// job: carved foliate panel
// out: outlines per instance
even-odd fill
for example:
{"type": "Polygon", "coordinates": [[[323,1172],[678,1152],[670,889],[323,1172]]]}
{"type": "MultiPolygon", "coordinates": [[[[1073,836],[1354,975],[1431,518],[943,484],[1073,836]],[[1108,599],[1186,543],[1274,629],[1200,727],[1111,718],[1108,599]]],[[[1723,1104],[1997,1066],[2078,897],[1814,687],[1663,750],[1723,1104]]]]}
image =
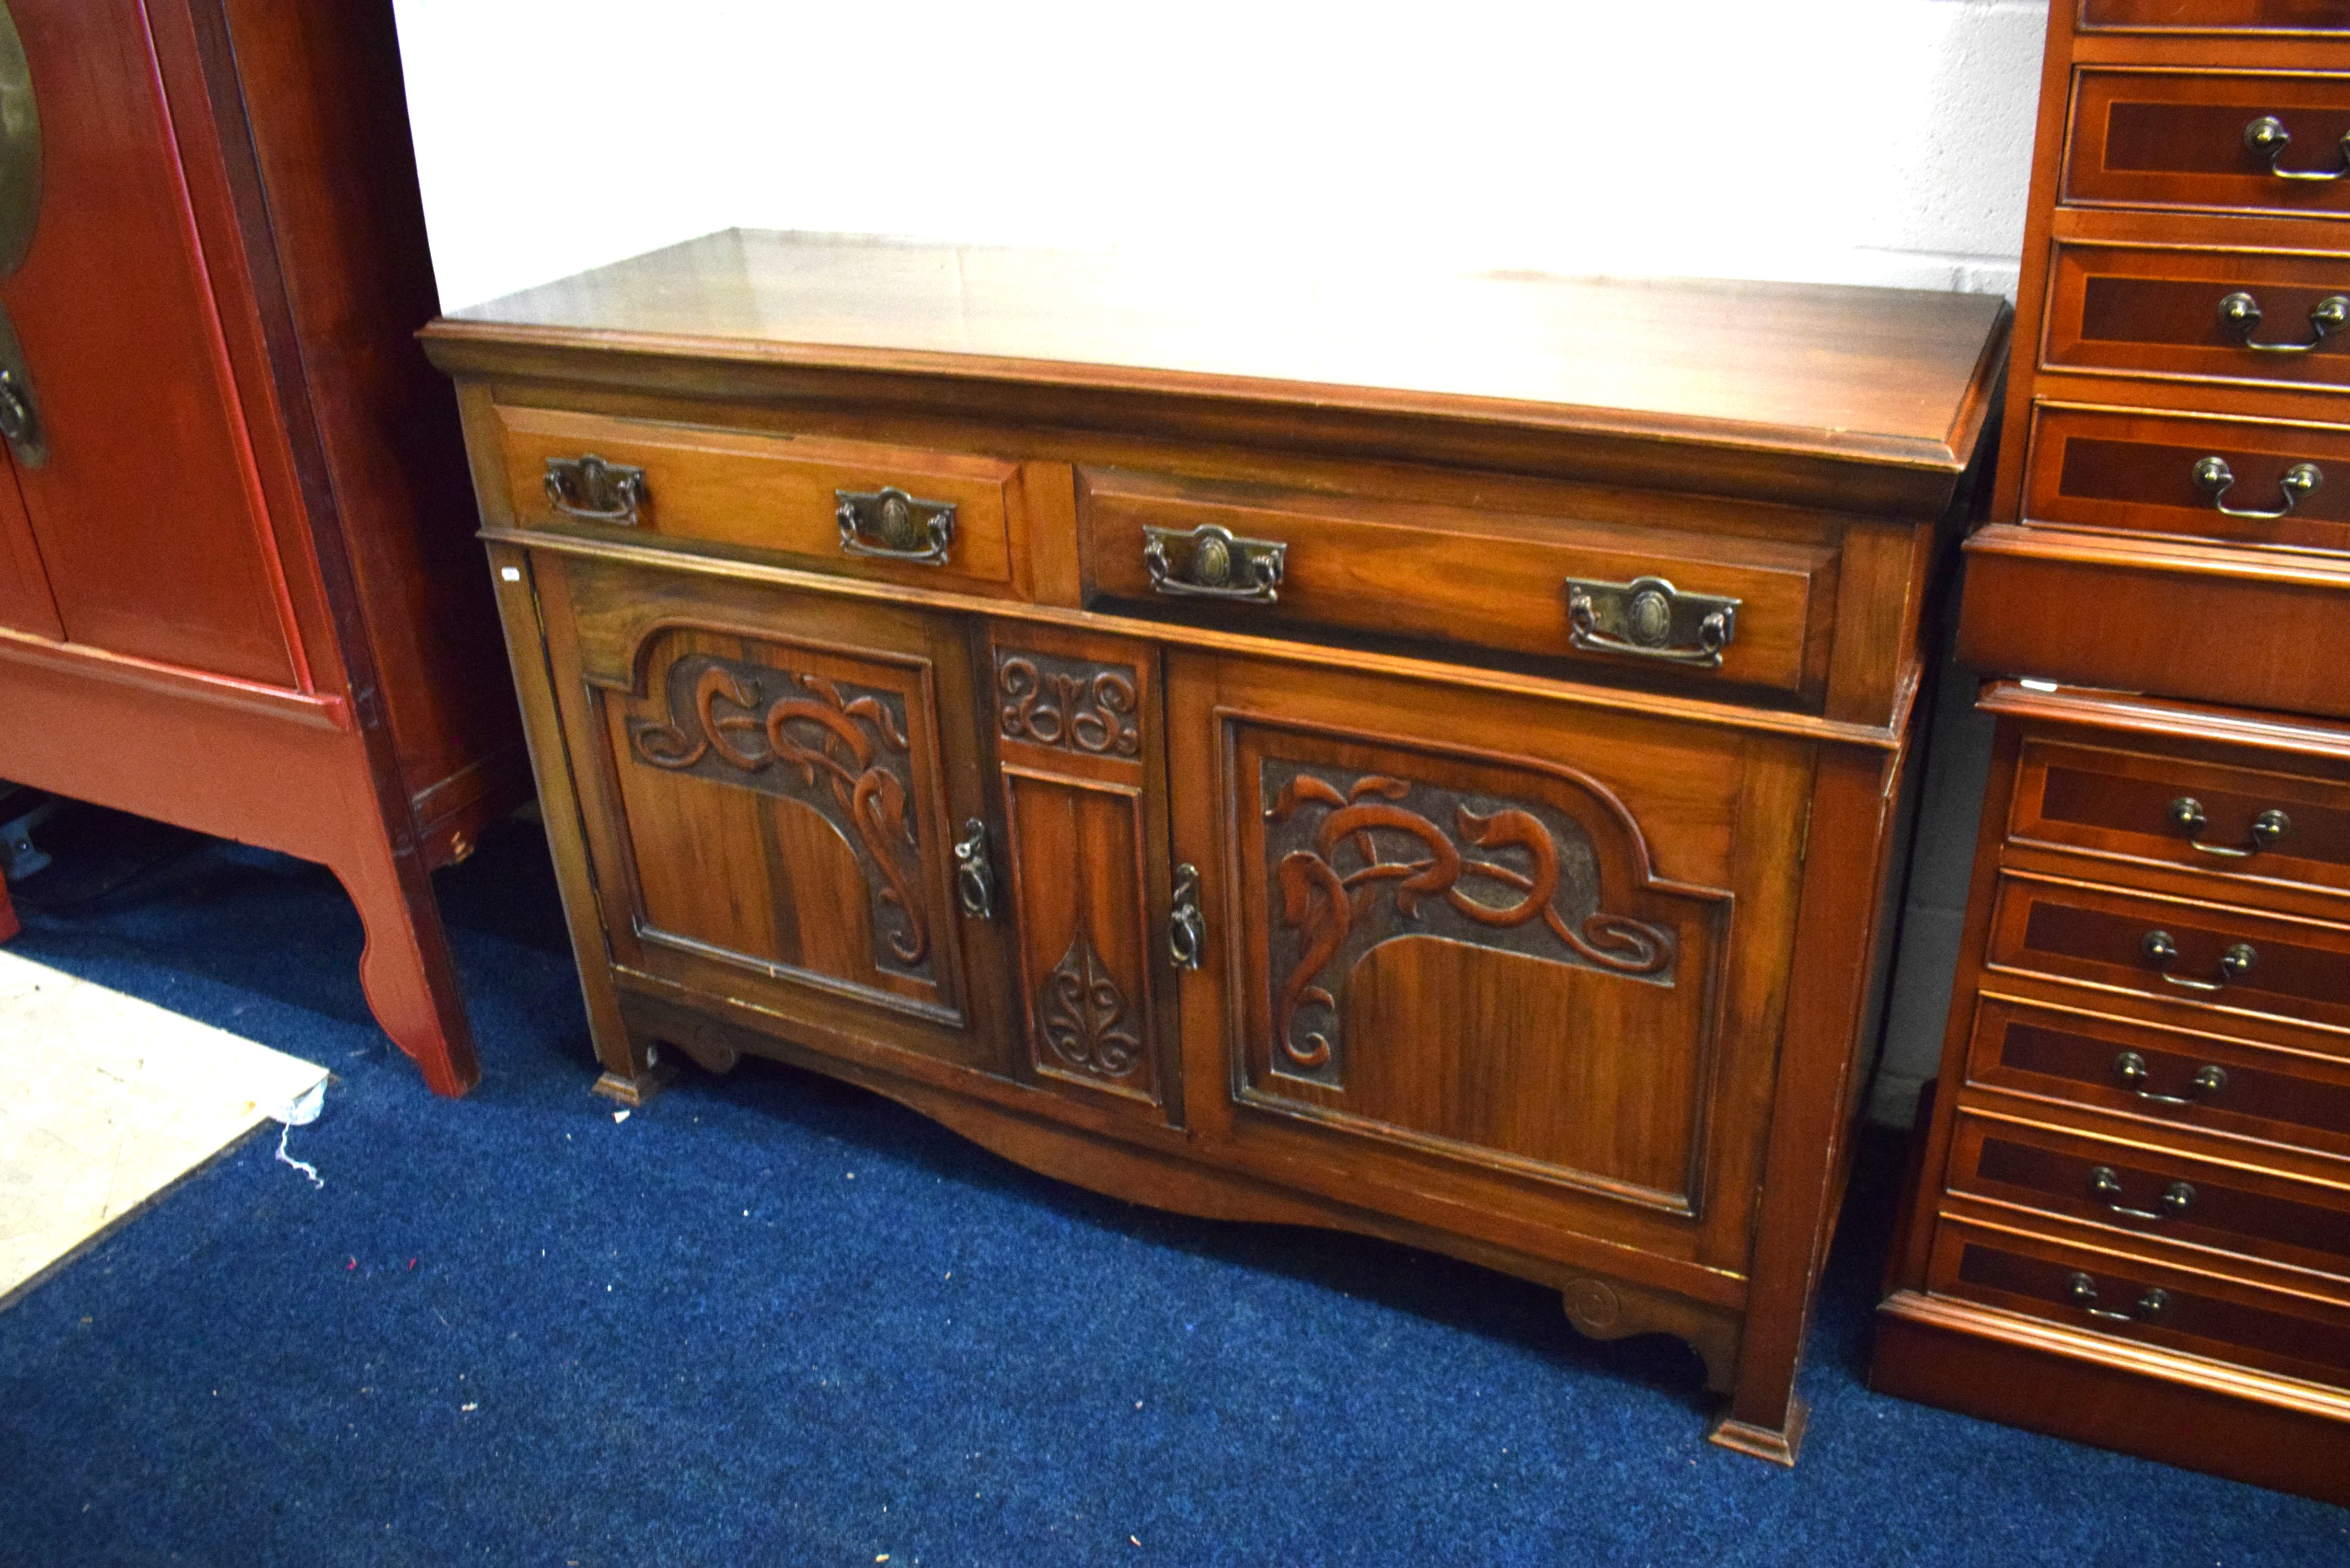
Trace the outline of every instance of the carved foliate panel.
{"type": "Polygon", "coordinates": [[[920,886],[921,848],[913,802],[915,784],[902,696],[814,674],[694,652],[673,661],[662,687],[668,718],[629,722],[629,754],[639,764],[791,799],[815,809],[841,835],[865,878],[876,966],[925,981],[936,975],[933,933],[920,886]]]}
{"type": "Polygon", "coordinates": [[[1095,663],[1036,652],[1000,649],[994,653],[1000,732],[1003,737],[1087,754],[1132,758],[1140,754],[1137,672],[1129,666],[1095,663]]]}
{"type": "Polygon", "coordinates": [[[1012,769],[1004,778],[1023,980],[1028,1003],[1030,1058],[1037,1075],[1153,1106],[1162,1102],[1164,1063],[1159,1057],[1151,965],[1152,924],[1147,904],[1143,802],[1137,785],[1012,769]]]}
{"type": "Polygon", "coordinates": [[[1089,929],[1080,925],[1066,954],[1046,977],[1036,1000],[1037,1032],[1059,1066],[1093,1077],[1116,1081],[1130,1079],[1147,1060],[1131,1004],[1095,946],[1089,929]]]}
{"type": "Polygon", "coordinates": [[[1598,861],[1588,833],[1574,817],[1544,801],[1478,794],[1380,772],[1363,774],[1267,757],[1260,774],[1270,892],[1274,1072],[1336,1087],[1345,1080],[1337,988],[1356,963],[1374,947],[1401,936],[1431,935],[1666,987],[1675,983],[1676,943],[1669,929],[1605,909],[1598,861]]]}

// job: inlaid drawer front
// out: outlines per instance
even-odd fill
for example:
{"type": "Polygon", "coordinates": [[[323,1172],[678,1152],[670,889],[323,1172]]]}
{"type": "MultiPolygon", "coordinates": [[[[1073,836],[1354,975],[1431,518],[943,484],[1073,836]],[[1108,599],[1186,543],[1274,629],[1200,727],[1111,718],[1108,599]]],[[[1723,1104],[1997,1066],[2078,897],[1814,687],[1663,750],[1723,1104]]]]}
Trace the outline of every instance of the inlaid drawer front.
{"type": "Polygon", "coordinates": [[[2063,189],[2064,202],[2085,205],[2127,205],[2350,216],[2350,77],[2088,68],[2078,73],[2063,189]]]}
{"type": "Polygon", "coordinates": [[[2081,884],[2003,872],[2000,879],[1988,956],[1991,967],[2117,989],[2213,1010],[2306,1022],[2350,1034],[2350,928],[2192,901],[2141,896],[2081,884]]]}
{"type": "Polygon", "coordinates": [[[996,459],[833,439],[778,436],[502,405],[503,448],[516,520],[525,525],[588,522],[630,527],[650,535],[785,553],[833,570],[962,587],[1013,587],[1025,526],[1023,466],[996,459]]]}
{"type": "Polygon", "coordinates": [[[2337,780],[2028,737],[2022,743],[2007,834],[2012,841],[2047,844],[2165,863],[2212,873],[2350,893],[2350,785],[2337,780]]]}
{"type": "Polygon", "coordinates": [[[1981,1226],[1945,1215],[1939,1220],[1929,1272],[1929,1290],[2077,1328],[2337,1385],[2350,1379],[2350,1306],[2322,1294],[2290,1293],[2013,1231],[1981,1226]]]}
{"type": "Polygon", "coordinates": [[[1193,609],[1225,607],[1232,623],[1290,632],[1303,624],[1686,673],[1707,680],[1798,691],[1824,680],[1835,593],[1833,549],[1757,538],[1332,498],[1195,483],[1110,470],[1085,470],[1080,476],[1080,523],[1091,585],[1097,595],[1193,609]]]}
{"type": "Polygon", "coordinates": [[[1950,1190],[2026,1206],[2045,1212],[2106,1224],[2165,1241],[2339,1274],[2350,1269],[2350,1189],[2193,1158],[2159,1147],[2101,1138],[2075,1131],[1960,1111],[1948,1173],[1950,1190]]]}
{"type": "Polygon", "coordinates": [[[2051,272],[2043,362],[2046,367],[2128,372],[2206,380],[2350,388],[2350,257],[2217,250],[2178,250],[2058,243],[2051,272]]]}
{"type": "Polygon", "coordinates": [[[2108,412],[2044,405],[2034,410],[2024,508],[2028,522],[2339,553],[2350,552],[2350,429],[2169,415],[2108,412]]]}
{"type": "Polygon", "coordinates": [[[2081,31],[2306,33],[2350,32],[2350,0],[2079,0],[2079,25],[2081,31]]]}
{"type": "Polygon", "coordinates": [[[1981,993],[1977,1000],[1968,1059],[1968,1081],[1991,1088],[2049,1096],[2172,1125],[2350,1157],[2350,1061],[2265,1048],[2208,1035],[1981,993]]]}

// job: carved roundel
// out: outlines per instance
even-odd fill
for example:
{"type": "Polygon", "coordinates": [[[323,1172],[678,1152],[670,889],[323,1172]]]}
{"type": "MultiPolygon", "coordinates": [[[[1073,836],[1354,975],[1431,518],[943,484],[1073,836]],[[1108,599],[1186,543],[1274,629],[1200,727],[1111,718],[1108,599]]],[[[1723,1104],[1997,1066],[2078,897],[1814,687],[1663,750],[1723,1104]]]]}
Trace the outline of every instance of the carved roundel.
{"type": "Polygon", "coordinates": [[[1565,1312],[1572,1324],[1584,1334],[1603,1337],[1620,1322],[1621,1303],[1614,1289],[1598,1279],[1580,1278],[1570,1282],[1563,1292],[1565,1312]]]}

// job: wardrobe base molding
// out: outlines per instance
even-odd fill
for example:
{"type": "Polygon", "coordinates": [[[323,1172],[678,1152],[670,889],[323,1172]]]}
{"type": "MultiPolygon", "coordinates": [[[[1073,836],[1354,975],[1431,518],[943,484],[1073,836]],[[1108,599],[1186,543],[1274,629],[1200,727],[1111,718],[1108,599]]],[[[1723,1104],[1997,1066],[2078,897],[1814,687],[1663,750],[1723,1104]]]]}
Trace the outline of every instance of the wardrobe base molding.
{"type": "Polygon", "coordinates": [[[1903,1290],[1879,1305],[1868,1382],[1875,1390],[1997,1422],[2339,1504],[2350,1505],[2350,1393],[2249,1374],[2241,1368],[2074,1333],[2013,1314],[1903,1290]]]}
{"type": "MultiPolygon", "coordinates": [[[[360,962],[361,983],[380,1026],[419,1065],[429,1086],[443,1095],[460,1095],[477,1082],[480,1071],[420,841],[389,832],[368,743],[344,704],[179,676],[148,680],[115,659],[4,639],[0,651],[0,776],[52,793],[135,814],[154,812],[154,780],[172,780],[171,822],[195,831],[276,850],[329,867],[356,904],[368,938],[360,962]],[[197,701],[190,693],[206,684],[220,688],[197,701]],[[103,748],[86,743],[92,733],[108,738],[103,748]]],[[[442,845],[476,838],[503,799],[492,794],[443,819],[442,845]]]]}

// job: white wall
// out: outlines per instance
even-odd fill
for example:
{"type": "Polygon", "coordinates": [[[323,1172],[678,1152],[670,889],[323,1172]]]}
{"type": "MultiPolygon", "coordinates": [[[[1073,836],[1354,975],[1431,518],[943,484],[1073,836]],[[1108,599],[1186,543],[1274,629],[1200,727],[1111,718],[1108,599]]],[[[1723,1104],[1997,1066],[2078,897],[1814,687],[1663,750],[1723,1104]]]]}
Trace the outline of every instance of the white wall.
{"type": "Polygon", "coordinates": [[[2045,0],[1680,0],[1669,5],[1572,0],[1313,1],[902,0],[885,5],[768,0],[398,0],[397,9],[430,232],[444,306],[458,306],[734,223],[1066,246],[1288,252],[1346,267],[1368,257],[1451,267],[1761,276],[2012,292],[2045,0]]]}

